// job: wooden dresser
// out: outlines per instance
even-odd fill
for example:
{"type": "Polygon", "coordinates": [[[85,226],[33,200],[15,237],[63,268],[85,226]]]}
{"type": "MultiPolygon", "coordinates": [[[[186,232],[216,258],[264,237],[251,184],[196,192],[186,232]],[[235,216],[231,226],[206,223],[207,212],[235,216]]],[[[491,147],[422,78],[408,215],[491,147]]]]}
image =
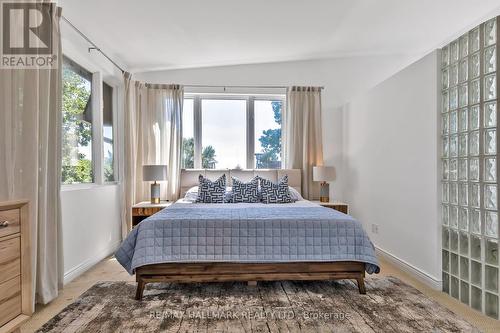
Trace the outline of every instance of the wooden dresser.
{"type": "Polygon", "coordinates": [[[32,312],[30,241],[29,208],[27,201],[13,201],[0,203],[0,333],[11,332],[18,332],[21,325],[28,319],[32,312]]]}

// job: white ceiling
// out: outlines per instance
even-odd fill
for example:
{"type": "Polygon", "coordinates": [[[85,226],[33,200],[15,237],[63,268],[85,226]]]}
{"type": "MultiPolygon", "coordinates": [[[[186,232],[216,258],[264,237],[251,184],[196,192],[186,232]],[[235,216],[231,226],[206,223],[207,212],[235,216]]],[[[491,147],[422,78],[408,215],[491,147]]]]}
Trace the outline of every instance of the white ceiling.
{"type": "MultiPolygon", "coordinates": [[[[419,55],[438,47],[479,22],[500,8],[500,0],[246,0],[185,0],[179,1],[163,0],[59,0],[65,16],[109,55],[131,71],[137,71],[285,61],[353,56],[396,54],[405,55],[419,55]]],[[[63,24],[63,33],[68,27],[63,24]]]]}

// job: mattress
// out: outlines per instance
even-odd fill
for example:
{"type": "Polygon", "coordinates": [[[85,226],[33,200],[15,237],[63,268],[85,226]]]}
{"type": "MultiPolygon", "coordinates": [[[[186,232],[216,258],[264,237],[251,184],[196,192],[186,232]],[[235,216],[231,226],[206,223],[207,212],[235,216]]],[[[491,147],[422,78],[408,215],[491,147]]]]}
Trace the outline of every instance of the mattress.
{"type": "Polygon", "coordinates": [[[379,267],[374,247],[359,221],[350,216],[329,208],[322,207],[309,201],[303,200],[288,204],[264,204],[260,203],[212,204],[192,203],[185,200],[179,201],[146,219],[130,232],[116,253],[117,260],[130,274],[134,274],[136,268],[145,265],[164,263],[225,262],[252,263],[321,262],[350,261],[364,262],[366,273],[379,273],[379,267]]]}

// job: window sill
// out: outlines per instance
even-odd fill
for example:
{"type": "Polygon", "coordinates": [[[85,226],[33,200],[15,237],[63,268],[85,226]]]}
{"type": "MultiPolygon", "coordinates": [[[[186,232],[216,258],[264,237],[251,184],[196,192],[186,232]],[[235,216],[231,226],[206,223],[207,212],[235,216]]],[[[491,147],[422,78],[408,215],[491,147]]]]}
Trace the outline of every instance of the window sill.
{"type": "Polygon", "coordinates": [[[61,192],[75,191],[86,190],[96,189],[98,188],[110,186],[116,186],[120,184],[119,182],[108,182],[110,183],[98,184],[93,183],[83,184],[67,184],[61,185],[61,192]]]}

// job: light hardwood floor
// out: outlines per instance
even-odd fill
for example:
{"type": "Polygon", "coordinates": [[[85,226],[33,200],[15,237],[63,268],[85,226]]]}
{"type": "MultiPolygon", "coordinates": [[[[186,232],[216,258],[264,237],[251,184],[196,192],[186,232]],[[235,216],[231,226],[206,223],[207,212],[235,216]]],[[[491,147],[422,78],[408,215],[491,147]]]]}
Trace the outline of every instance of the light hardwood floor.
{"type": "MultiPolygon", "coordinates": [[[[85,273],[65,286],[58,298],[49,304],[44,306],[37,306],[36,311],[31,319],[22,327],[21,332],[33,332],[58,313],[66,306],[71,303],[76,299],[84,292],[97,282],[102,281],[135,281],[133,276],[129,276],[126,272],[117,262],[114,258],[107,258],[85,273]]],[[[381,271],[381,275],[389,275],[394,276],[411,285],[419,290],[423,293],[464,318],[484,332],[500,332],[500,321],[487,317],[463,304],[451,297],[439,291],[433,290],[380,257],[381,271]]]]}

